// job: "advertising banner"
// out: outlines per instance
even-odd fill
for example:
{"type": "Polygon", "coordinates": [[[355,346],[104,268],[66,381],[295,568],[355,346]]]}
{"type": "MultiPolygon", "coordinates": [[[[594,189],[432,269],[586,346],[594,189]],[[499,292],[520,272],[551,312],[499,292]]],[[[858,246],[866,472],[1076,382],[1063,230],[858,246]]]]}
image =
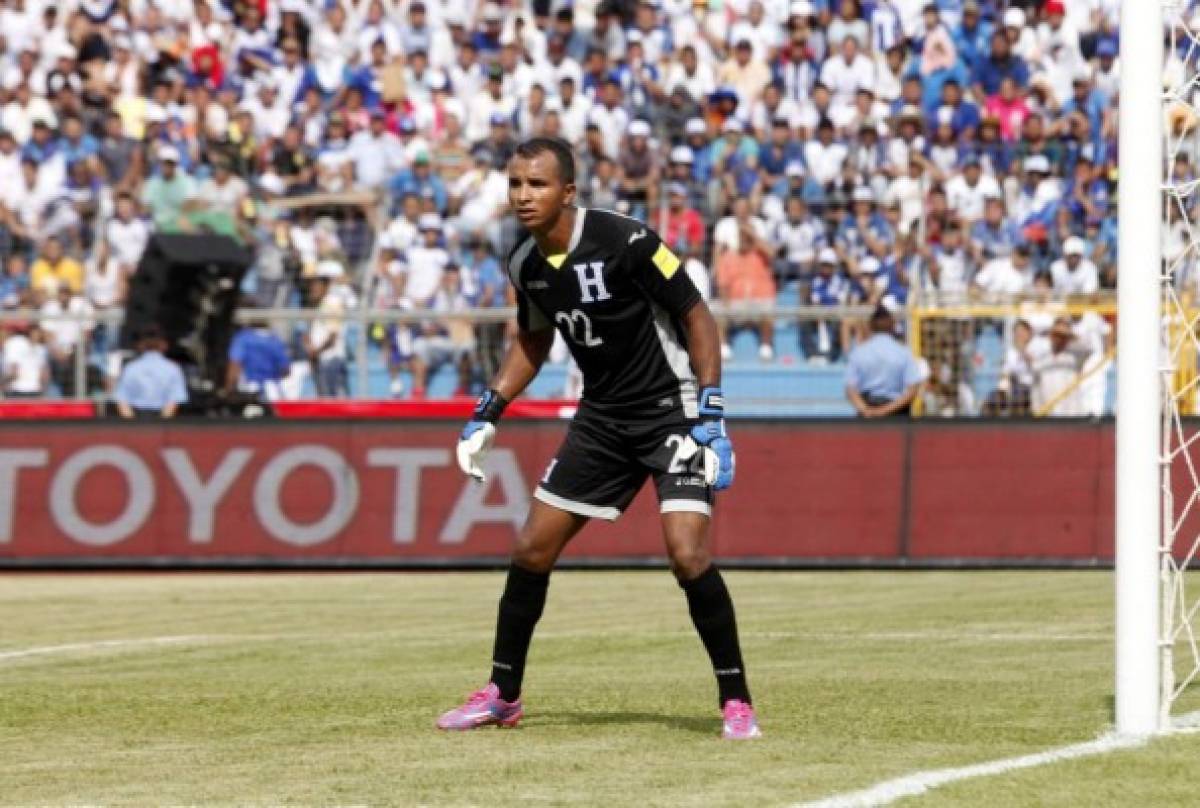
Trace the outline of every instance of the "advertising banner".
{"type": "MultiPolygon", "coordinates": [[[[460,563],[504,558],[524,520],[532,493],[566,430],[564,420],[506,420],[488,462],[489,480],[480,485],[465,478],[454,463],[453,450],[459,425],[449,421],[320,421],[144,423],[74,422],[0,425],[0,564],[112,562],[318,564],[460,563]]],[[[781,422],[733,422],[738,462],[736,486],[717,497],[712,540],[717,557],[765,563],[918,563],[944,560],[1081,561],[1112,558],[1112,433],[1110,425],[884,424],[781,422]]],[[[616,524],[594,520],[567,549],[567,558],[595,561],[640,560],[664,556],[653,488],[648,485],[616,524]]]]}

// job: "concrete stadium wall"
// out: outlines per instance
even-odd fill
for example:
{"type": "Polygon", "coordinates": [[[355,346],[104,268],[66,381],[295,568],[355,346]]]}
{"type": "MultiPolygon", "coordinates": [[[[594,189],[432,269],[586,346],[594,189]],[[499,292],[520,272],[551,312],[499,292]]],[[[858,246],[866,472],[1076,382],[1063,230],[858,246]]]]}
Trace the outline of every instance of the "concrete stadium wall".
{"type": "MultiPolygon", "coordinates": [[[[564,421],[512,421],[503,424],[486,486],[467,482],[453,463],[458,421],[181,422],[169,425],[107,422],[0,423],[0,566],[369,566],[488,565],[501,563],[524,516],[530,494],[566,430],[564,421]]],[[[737,483],[719,498],[714,520],[714,550],[727,564],[836,566],[1085,565],[1110,563],[1113,545],[1113,429],[1111,423],[736,421],[730,425],[738,455],[737,483]]],[[[663,556],[654,494],[649,485],[617,524],[594,522],[569,546],[566,558],[575,564],[652,563],[663,556]]]]}

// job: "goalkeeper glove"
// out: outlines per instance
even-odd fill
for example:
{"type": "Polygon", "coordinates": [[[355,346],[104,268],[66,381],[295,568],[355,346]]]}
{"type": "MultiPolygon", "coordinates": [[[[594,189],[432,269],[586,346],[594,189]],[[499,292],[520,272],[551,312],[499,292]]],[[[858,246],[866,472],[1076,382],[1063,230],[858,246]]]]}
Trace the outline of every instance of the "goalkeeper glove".
{"type": "Polygon", "coordinates": [[[700,392],[699,407],[700,423],[693,427],[690,434],[691,439],[700,447],[705,480],[706,484],[719,491],[729,488],[733,482],[735,469],[735,457],[732,444],[726,433],[724,418],[724,398],[721,389],[716,387],[706,387],[700,392]]]}
{"type": "Polygon", "coordinates": [[[481,466],[494,441],[496,433],[496,426],[508,402],[495,389],[489,389],[478,399],[472,419],[465,425],[456,448],[457,462],[464,473],[480,482],[486,481],[486,475],[481,466]]]}

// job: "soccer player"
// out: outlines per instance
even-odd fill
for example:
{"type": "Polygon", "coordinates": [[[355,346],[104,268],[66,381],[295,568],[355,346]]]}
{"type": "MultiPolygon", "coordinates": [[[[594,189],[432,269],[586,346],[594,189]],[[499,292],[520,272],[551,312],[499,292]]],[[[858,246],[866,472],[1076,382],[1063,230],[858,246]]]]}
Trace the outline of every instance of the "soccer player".
{"type": "Polygon", "coordinates": [[[528,646],[543,609],[552,568],[567,542],[593,517],[616,520],[651,475],[659,496],[664,540],[672,569],[686,596],[691,617],[711,659],[718,686],[725,739],[753,738],[761,735],[748,688],[730,595],[710,556],[709,533],[713,492],[729,487],[734,477],[734,454],[724,426],[720,352],[717,324],[678,259],[653,231],[635,220],[611,212],[577,207],[574,162],[569,145],[558,139],[534,138],[521,143],[509,164],[508,194],[511,207],[528,233],[510,253],[506,266],[518,300],[518,333],[498,372],[461,435],[456,456],[465,473],[483,481],[482,460],[493,442],[504,407],[533,380],[551,348],[556,327],[566,340],[584,378],[583,397],[563,443],[538,485],[528,517],[516,540],[499,609],[490,682],[436,722],[441,729],[472,729],[492,724],[515,726],[524,714],[520,694],[528,646]]]}

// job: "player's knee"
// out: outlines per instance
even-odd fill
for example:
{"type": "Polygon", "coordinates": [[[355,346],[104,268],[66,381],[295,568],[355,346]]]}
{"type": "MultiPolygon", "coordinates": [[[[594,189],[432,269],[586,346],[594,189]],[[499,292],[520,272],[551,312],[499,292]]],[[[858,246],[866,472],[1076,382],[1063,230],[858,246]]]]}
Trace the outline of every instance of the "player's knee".
{"type": "Polygon", "coordinates": [[[678,580],[683,581],[694,579],[704,572],[712,563],[711,556],[707,548],[701,545],[689,543],[674,544],[670,549],[669,560],[672,571],[678,580]]]}
{"type": "Polygon", "coordinates": [[[519,535],[512,554],[512,560],[520,566],[534,572],[549,572],[552,568],[556,559],[551,549],[536,541],[523,532],[519,535]]]}

